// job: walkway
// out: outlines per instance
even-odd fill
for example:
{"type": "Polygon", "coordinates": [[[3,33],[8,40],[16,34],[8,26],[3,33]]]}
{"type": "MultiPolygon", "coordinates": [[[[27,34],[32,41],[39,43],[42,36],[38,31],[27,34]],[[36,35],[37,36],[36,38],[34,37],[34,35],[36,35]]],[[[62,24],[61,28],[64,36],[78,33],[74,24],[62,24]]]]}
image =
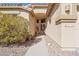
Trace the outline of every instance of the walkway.
{"type": "Polygon", "coordinates": [[[37,40],[41,41],[37,43],[30,47],[28,51],[27,51],[25,55],[28,56],[48,56],[49,55],[48,50],[48,46],[47,48],[46,43],[44,37],[45,36],[40,36],[35,38],[37,39],[35,41],[37,40]]]}

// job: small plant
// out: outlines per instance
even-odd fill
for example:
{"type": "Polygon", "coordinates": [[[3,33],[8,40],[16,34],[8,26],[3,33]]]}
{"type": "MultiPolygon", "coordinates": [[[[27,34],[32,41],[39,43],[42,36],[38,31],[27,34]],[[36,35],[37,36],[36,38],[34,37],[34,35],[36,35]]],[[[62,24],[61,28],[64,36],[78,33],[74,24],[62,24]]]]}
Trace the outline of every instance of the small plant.
{"type": "Polygon", "coordinates": [[[9,44],[17,43],[25,41],[26,37],[29,35],[28,28],[28,24],[27,20],[22,18],[18,16],[13,16],[5,14],[0,14],[4,16],[2,17],[4,18],[0,19],[0,43],[9,44]]]}

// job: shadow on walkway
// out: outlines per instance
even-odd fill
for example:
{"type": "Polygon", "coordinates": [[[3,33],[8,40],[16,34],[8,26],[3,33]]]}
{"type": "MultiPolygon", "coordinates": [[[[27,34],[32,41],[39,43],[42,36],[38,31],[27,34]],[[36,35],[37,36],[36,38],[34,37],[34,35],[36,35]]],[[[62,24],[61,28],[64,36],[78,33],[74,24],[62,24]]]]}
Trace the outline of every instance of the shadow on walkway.
{"type": "Polygon", "coordinates": [[[38,43],[43,39],[41,38],[35,38],[35,39],[27,41],[25,44],[26,48],[28,46],[31,46],[38,43]]]}
{"type": "Polygon", "coordinates": [[[30,39],[32,40],[28,40],[22,43],[18,44],[13,44],[8,46],[2,47],[0,47],[0,55],[7,56],[11,55],[16,56],[22,56],[26,54],[30,47],[32,47],[32,46],[37,44],[38,43],[43,39],[41,38],[40,38],[35,37],[35,38],[30,39]],[[5,53],[4,54],[4,52],[5,52],[5,53]]]}
{"type": "Polygon", "coordinates": [[[30,40],[25,41],[24,43],[18,44],[18,48],[20,46],[30,47],[34,45],[35,44],[39,43],[42,39],[43,38],[35,38],[37,37],[34,38],[30,40]]]}

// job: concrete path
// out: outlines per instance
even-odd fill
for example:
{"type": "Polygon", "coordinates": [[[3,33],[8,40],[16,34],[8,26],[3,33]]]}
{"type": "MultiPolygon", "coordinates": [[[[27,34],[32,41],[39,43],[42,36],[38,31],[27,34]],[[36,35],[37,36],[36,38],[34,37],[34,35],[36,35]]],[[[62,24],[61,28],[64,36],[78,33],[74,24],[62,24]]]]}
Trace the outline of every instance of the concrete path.
{"type": "Polygon", "coordinates": [[[25,56],[48,56],[49,55],[48,50],[48,46],[47,48],[46,43],[44,37],[45,36],[39,36],[35,38],[37,39],[36,40],[42,39],[39,41],[41,42],[39,42],[36,44],[35,44],[29,48],[30,49],[26,52],[25,56]]]}

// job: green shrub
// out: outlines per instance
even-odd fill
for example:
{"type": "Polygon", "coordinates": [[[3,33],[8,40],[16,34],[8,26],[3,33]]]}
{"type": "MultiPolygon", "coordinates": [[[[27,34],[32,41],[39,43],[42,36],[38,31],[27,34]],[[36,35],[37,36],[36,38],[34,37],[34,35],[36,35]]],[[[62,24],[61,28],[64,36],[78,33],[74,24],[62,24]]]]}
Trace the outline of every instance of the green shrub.
{"type": "Polygon", "coordinates": [[[28,28],[28,24],[27,20],[17,16],[13,16],[5,14],[4,14],[2,19],[0,19],[0,43],[9,44],[20,42],[24,41],[27,36],[29,35],[28,28]]]}

